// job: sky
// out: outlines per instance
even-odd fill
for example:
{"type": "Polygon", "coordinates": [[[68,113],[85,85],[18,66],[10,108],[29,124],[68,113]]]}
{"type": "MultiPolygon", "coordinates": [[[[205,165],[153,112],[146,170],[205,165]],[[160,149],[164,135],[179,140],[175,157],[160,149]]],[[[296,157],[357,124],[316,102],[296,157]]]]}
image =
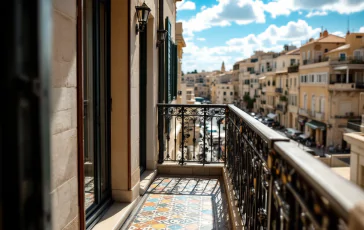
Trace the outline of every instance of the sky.
{"type": "Polygon", "coordinates": [[[226,70],[230,70],[235,62],[251,56],[255,50],[271,51],[280,52],[285,44],[299,46],[311,38],[317,38],[321,30],[327,29],[329,33],[344,37],[349,27],[350,32],[364,32],[364,0],[183,0],[177,3],[177,21],[183,23],[183,35],[187,46],[183,50],[182,71],[186,73],[193,70],[202,71],[210,71],[220,69],[222,62],[225,62],[226,70]]]}

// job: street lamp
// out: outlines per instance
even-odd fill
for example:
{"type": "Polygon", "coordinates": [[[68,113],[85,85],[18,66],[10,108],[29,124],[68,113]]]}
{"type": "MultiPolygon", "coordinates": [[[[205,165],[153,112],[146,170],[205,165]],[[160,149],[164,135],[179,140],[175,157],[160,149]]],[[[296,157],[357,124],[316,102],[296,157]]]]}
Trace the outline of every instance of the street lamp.
{"type": "Polygon", "coordinates": [[[166,38],[166,36],[168,32],[167,30],[158,30],[157,33],[158,38],[157,40],[157,44],[156,44],[158,48],[165,40],[166,38]]]}
{"type": "Polygon", "coordinates": [[[140,25],[136,24],[136,34],[138,34],[138,32],[143,32],[144,30],[144,28],[148,21],[149,14],[151,10],[144,2],[141,6],[137,6],[135,7],[136,9],[137,19],[140,25]]]}

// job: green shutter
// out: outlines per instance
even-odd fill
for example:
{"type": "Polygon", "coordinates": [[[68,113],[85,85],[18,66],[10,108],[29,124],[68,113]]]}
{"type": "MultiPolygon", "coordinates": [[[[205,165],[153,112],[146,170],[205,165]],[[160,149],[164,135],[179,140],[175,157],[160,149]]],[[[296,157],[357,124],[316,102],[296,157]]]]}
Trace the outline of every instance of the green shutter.
{"type": "Polygon", "coordinates": [[[178,76],[178,58],[177,49],[177,45],[174,45],[174,97],[177,98],[177,92],[178,76]]]}
{"type": "Polygon", "coordinates": [[[165,42],[165,66],[166,86],[165,84],[166,90],[166,102],[169,103],[172,101],[172,97],[171,80],[171,49],[172,51],[171,44],[172,46],[171,37],[171,24],[168,17],[167,17],[165,21],[165,25],[168,32],[167,35],[165,42]]]}

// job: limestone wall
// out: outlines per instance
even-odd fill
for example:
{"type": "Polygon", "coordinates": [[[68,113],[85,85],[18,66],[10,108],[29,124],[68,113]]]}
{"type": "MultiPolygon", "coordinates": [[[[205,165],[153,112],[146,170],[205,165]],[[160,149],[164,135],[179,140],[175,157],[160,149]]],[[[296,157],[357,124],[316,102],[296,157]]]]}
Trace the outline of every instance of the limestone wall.
{"type": "Polygon", "coordinates": [[[78,215],[79,211],[78,196],[77,159],[77,125],[76,82],[77,78],[76,71],[76,0],[53,0],[53,46],[52,69],[52,98],[51,141],[52,146],[51,153],[51,188],[52,210],[52,221],[54,230],[63,229],[79,229],[79,219],[78,215]]]}

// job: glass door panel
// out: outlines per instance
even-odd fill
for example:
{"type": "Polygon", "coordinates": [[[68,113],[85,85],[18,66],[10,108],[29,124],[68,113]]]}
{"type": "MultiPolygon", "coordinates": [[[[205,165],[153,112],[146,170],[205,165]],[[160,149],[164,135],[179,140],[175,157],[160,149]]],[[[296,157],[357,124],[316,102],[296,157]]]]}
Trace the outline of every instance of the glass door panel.
{"type": "Polygon", "coordinates": [[[84,5],[85,9],[84,14],[84,45],[84,90],[84,136],[84,171],[85,179],[84,177],[85,187],[85,209],[87,210],[95,201],[95,177],[94,136],[94,100],[93,71],[93,28],[93,5],[92,0],[85,0],[84,5]]]}

